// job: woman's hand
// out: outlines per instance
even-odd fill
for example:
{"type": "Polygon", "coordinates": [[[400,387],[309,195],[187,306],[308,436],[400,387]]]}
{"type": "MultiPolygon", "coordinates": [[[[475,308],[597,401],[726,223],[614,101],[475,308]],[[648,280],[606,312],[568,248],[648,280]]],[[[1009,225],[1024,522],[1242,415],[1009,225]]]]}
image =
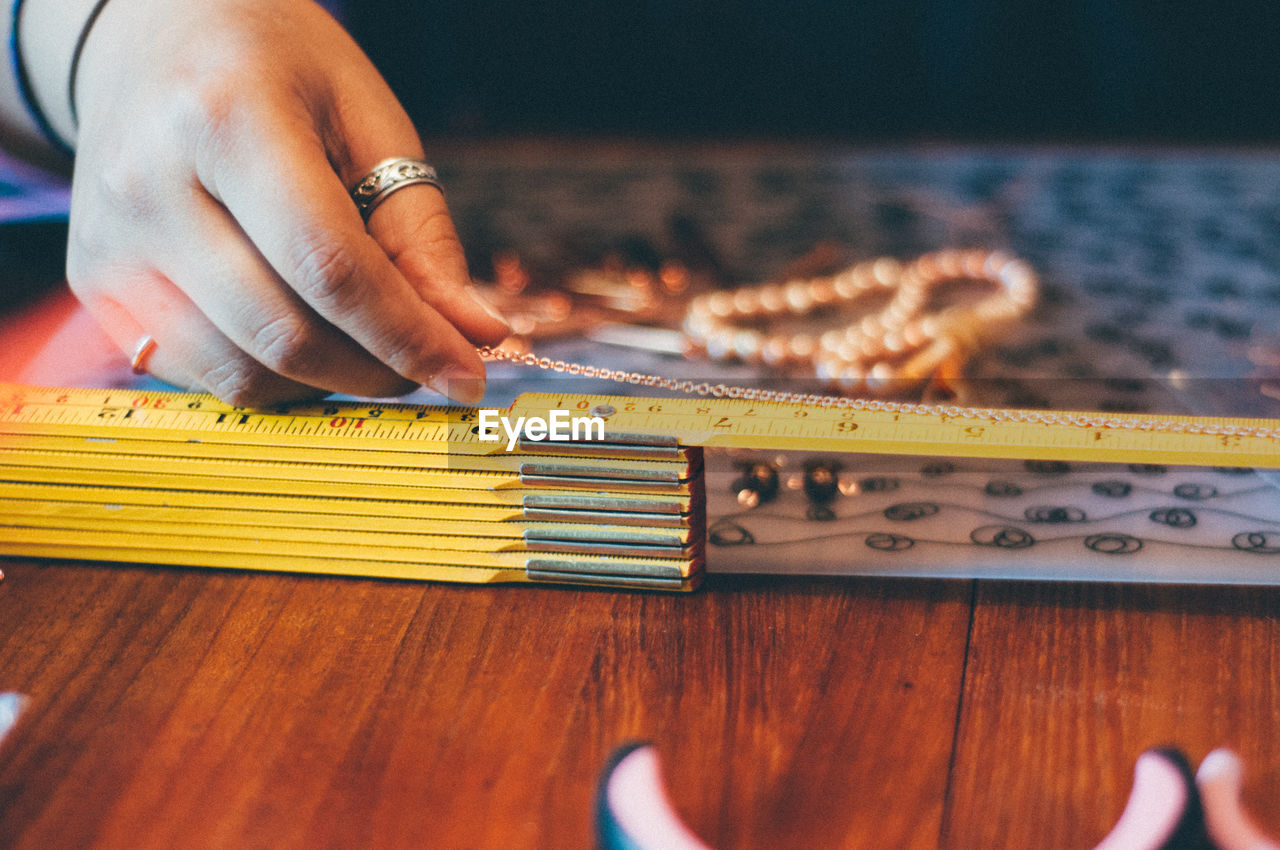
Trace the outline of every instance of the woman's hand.
{"type": "Polygon", "coordinates": [[[75,96],[80,120],[73,187],[67,271],[72,288],[125,352],[149,333],[158,343],[146,363],[148,371],[171,383],[208,390],[236,405],[260,405],[333,391],[372,396],[399,395],[423,383],[462,401],[477,402],[485,370],[474,346],[499,342],[510,328],[472,292],[461,246],[441,192],[428,185],[406,186],[376,208],[365,225],[347,190],[384,158],[424,156],[415,129],[376,70],[340,26],[310,0],[111,0],[94,26],[82,54],[75,96]]]}

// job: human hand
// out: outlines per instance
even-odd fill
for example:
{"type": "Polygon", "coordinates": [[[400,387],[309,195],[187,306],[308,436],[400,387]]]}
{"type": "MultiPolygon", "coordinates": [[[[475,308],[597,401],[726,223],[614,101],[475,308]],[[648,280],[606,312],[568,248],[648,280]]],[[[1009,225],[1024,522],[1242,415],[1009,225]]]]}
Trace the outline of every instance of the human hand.
{"type": "Polygon", "coordinates": [[[258,405],[334,392],[376,396],[399,395],[422,383],[470,404],[482,394],[484,366],[474,346],[500,342],[510,327],[471,290],[463,253],[442,194],[430,185],[407,186],[386,199],[364,223],[346,189],[383,159],[424,155],[416,131],[377,71],[336,22],[309,0],[112,0],[96,22],[82,53],[76,89],[79,124],[67,264],[71,288],[125,352],[149,333],[158,344],[145,363],[149,372],[173,384],[207,390],[236,405],[258,405]]]}

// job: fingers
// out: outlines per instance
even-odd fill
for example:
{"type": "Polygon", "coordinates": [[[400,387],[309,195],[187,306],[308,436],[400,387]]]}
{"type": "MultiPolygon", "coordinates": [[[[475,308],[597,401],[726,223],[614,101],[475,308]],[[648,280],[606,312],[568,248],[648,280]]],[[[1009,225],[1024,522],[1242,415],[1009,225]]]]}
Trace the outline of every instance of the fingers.
{"type": "Polygon", "coordinates": [[[206,184],[226,207],[279,276],[313,310],[402,377],[435,388],[462,402],[476,403],[483,394],[484,367],[473,345],[448,318],[429,304],[389,259],[385,250],[371,236],[309,123],[311,116],[290,116],[287,111],[273,113],[273,122],[258,121],[238,134],[212,169],[206,184]]]}
{"type": "Polygon", "coordinates": [[[117,272],[109,282],[100,277],[90,282],[77,279],[71,281],[78,297],[120,349],[130,354],[146,334],[156,339],[156,345],[143,364],[147,373],[176,386],[206,390],[237,406],[257,406],[323,395],[324,391],[273,373],[230,341],[180,289],[162,275],[133,270],[124,274],[117,272]]]}
{"type": "Polygon", "coordinates": [[[174,215],[183,225],[172,249],[160,265],[167,278],[179,284],[190,299],[233,344],[272,371],[301,384],[335,392],[381,397],[405,394],[415,387],[314,312],[275,272],[222,207],[206,195],[199,194],[174,215]]]}

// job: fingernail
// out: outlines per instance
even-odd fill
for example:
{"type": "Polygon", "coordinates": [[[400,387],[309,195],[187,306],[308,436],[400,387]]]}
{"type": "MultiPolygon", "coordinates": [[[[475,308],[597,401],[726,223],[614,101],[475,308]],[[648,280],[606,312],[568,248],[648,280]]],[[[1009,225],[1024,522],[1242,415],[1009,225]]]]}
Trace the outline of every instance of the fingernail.
{"type": "Polygon", "coordinates": [[[0,694],[0,740],[3,740],[16,723],[27,702],[27,698],[23,695],[16,692],[5,692],[0,694]]]}
{"type": "Polygon", "coordinates": [[[505,326],[510,332],[511,326],[508,320],[482,295],[474,288],[468,288],[467,293],[479,308],[488,315],[505,326]]]}
{"type": "Polygon", "coordinates": [[[1224,747],[1212,751],[1204,758],[1197,772],[1197,779],[1201,781],[1211,781],[1228,776],[1234,779],[1239,779],[1242,773],[1240,761],[1234,753],[1224,747]]]}
{"type": "Polygon", "coordinates": [[[485,395],[485,374],[471,371],[460,365],[452,364],[424,383],[427,387],[459,403],[470,405],[478,405],[485,395]]]}

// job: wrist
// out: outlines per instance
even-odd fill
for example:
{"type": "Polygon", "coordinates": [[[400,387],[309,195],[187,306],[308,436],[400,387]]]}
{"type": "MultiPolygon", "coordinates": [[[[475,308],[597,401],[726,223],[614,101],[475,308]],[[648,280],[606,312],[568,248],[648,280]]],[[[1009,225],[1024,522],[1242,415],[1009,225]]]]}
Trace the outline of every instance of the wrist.
{"type": "Polygon", "coordinates": [[[51,133],[69,148],[75,149],[77,129],[71,95],[72,64],[106,0],[17,0],[23,4],[15,22],[18,28],[16,46],[26,77],[28,97],[47,125],[46,134],[51,133]]]}

